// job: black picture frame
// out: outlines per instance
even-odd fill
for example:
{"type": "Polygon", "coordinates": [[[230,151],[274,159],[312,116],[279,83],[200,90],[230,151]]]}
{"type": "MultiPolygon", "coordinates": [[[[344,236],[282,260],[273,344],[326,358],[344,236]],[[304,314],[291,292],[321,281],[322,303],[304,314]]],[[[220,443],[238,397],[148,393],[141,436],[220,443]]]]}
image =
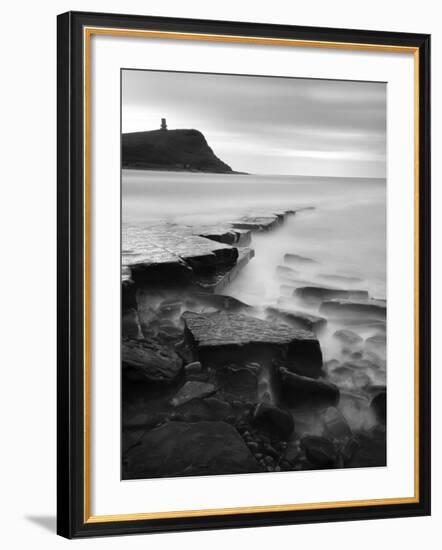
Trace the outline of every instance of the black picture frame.
{"type": "Polygon", "coordinates": [[[57,121],[58,143],[57,149],[58,209],[58,286],[57,290],[58,314],[57,425],[58,435],[57,534],[68,538],[194,530],[265,526],[429,515],[430,511],[430,35],[418,34],[217,21],[78,12],[69,12],[58,16],[57,63],[57,121]],[[413,48],[418,59],[419,113],[418,139],[419,151],[418,242],[419,246],[418,269],[419,393],[419,438],[418,499],[414,502],[328,508],[151,519],[89,521],[85,512],[84,407],[88,395],[84,383],[84,275],[85,271],[84,166],[84,46],[83,33],[85,27],[110,27],[116,29],[131,29],[314,41],[348,44],[382,45],[413,48]]]}

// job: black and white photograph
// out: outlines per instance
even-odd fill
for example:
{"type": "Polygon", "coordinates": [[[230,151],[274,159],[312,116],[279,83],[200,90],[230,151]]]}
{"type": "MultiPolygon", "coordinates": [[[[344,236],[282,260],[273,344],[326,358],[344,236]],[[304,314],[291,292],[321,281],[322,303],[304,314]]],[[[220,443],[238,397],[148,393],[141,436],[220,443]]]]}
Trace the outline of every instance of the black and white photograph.
{"type": "Polygon", "coordinates": [[[386,340],[386,83],[122,69],[121,73],[122,325],[122,479],[237,474],[386,466],[386,340]]]}

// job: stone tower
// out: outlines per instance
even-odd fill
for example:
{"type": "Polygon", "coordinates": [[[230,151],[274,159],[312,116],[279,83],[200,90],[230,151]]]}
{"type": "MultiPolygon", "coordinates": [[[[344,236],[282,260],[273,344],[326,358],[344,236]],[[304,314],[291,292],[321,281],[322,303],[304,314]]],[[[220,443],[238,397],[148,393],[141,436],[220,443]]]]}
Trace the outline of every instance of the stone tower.
{"type": "Polygon", "coordinates": [[[166,118],[161,118],[161,130],[167,130],[166,118]]]}

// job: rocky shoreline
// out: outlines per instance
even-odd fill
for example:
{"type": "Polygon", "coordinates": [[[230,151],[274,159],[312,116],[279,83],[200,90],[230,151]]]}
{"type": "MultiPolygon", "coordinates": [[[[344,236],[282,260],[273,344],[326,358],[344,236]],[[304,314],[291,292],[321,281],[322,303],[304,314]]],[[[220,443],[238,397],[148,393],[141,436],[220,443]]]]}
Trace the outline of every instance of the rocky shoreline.
{"type": "Polygon", "coordinates": [[[122,300],[122,478],[127,479],[374,466],[386,465],[385,432],[386,414],[385,363],[385,329],[386,301],[372,299],[355,277],[322,273],[320,262],[288,251],[274,271],[281,282],[281,294],[277,304],[257,308],[228,295],[228,286],[253,257],[253,234],[278,230],[289,216],[298,215],[302,209],[255,212],[234,220],[212,225],[147,224],[125,227],[123,234],[122,300]],[[331,326],[336,358],[325,358],[322,343],[331,326]]]}

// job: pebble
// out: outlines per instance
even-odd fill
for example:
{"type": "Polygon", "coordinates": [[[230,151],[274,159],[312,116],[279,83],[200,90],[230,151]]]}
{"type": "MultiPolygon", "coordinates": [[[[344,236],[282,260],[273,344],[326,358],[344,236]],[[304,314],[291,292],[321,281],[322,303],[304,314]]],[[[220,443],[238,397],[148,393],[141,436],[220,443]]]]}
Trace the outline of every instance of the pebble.
{"type": "Polygon", "coordinates": [[[195,361],[187,364],[184,369],[186,374],[199,374],[202,370],[202,366],[200,362],[199,361],[195,361]]]}

